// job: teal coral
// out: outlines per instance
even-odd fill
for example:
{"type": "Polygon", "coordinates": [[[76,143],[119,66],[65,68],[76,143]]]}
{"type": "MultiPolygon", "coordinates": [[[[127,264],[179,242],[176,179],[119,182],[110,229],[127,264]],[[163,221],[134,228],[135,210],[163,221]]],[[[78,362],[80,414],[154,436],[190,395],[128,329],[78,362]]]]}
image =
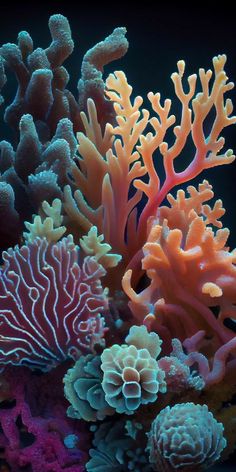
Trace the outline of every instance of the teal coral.
{"type": "Polygon", "coordinates": [[[142,325],[143,326],[132,326],[129,331],[129,333],[125,339],[126,343],[129,345],[134,345],[138,349],[142,349],[144,348],[148,350],[150,354],[154,359],[158,357],[161,351],[162,340],[160,338],[154,331],[149,333],[146,326],[142,325]]]}
{"type": "Polygon", "coordinates": [[[105,395],[101,386],[102,374],[101,367],[101,361],[100,356],[94,356],[90,354],[86,356],[81,356],[72,368],[68,370],[63,380],[64,384],[64,390],[66,398],[71,404],[67,410],[68,417],[79,419],[83,419],[87,421],[92,421],[103,420],[106,416],[114,413],[114,409],[111,408],[105,400],[105,395]]]}
{"type": "Polygon", "coordinates": [[[109,422],[101,424],[96,431],[94,436],[93,443],[94,448],[90,449],[90,459],[86,465],[86,470],[89,472],[114,472],[112,471],[121,472],[126,472],[129,470],[136,472],[150,472],[151,470],[145,450],[137,446],[135,440],[125,434],[125,425],[124,421],[118,421],[114,423],[109,422]]]}
{"type": "MultiPolygon", "coordinates": [[[[150,402],[154,402],[157,398],[158,392],[166,392],[166,384],[164,379],[165,375],[164,371],[159,368],[156,360],[151,355],[148,349],[144,348],[139,349],[134,345],[124,345],[120,346],[115,344],[104,350],[101,356],[102,363],[101,368],[104,373],[102,384],[105,395],[106,401],[119,413],[133,414],[136,409],[142,404],[146,404],[150,402]]],[[[131,331],[132,335],[127,337],[131,340],[134,333],[131,331]]]]}
{"type": "Polygon", "coordinates": [[[222,423],[217,422],[213,415],[208,409],[207,405],[197,405],[193,403],[175,404],[172,408],[168,406],[159,413],[153,423],[149,434],[148,447],[150,454],[150,462],[155,470],[159,472],[171,472],[177,469],[185,472],[205,470],[214,464],[220,457],[221,453],[226,445],[226,441],[223,435],[223,427],[222,423]]]}

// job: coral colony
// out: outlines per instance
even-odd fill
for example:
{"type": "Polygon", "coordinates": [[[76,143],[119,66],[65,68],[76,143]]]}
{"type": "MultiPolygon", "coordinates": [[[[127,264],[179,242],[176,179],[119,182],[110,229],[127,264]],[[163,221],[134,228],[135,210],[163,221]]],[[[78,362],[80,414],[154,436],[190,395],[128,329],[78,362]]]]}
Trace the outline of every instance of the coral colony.
{"type": "Polygon", "coordinates": [[[0,471],[31,472],[195,471],[206,470],[217,462],[224,462],[236,449],[236,329],[236,252],[226,245],[230,230],[222,227],[221,218],[225,211],[220,200],[214,200],[212,185],[206,180],[176,191],[175,187],[196,177],[205,169],[234,162],[233,150],[224,151],[223,129],[236,122],[231,101],[227,96],[233,86],[225,73],[226,56],[214,56],[212,69],[186,77],[184,60],[179,61],[171,77],[177,102],[182,110],[180,118],[171,113],[171,100],[162,98],[160,93],[148,93],[149,110],[143,107],[143,98],[132,96],[132,90],[123,71],[112,72],[103,82],[103,67],[126,53],[128,46],[125,28],[118,28],[84,55],[76,99],[67,88],[69,75],[63,64],[74,48],[68,20],[60,14],[51,16],[49,23],[52,41],[48,48],[34,48],[31,36],[26,31],[20,32],[16,44],[4,44],[0,49],[0,85],[4,92],[8,76],[15,74],[18,83],[15,98],[5,106],[4,120],[14,135],[13,143],[0,141],[0,231],[1,247],[0,294],[0,471]],[[182,161],[187,139],[192,141],[193,157],[183,170],[176,172],[175,160],[182,161]],[[163,163],[164,179],[157,173],[157,161],[163,163]]]}

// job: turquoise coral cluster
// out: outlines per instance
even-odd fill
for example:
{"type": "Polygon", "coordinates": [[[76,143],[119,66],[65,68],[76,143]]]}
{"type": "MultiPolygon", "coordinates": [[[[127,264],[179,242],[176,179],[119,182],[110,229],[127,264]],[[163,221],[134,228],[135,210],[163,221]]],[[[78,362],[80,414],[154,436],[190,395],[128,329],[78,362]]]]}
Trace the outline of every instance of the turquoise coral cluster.
{"type": "Polygon", "coordinates": [[[123,71],[116,71],[103,80],[103,66],[127,53],[126,28],[116,28],[113,33],[85,54],[78,83],[78,99],[66,88],[70,77],[63,63],[74,49],[69,22],[63,15],[53,15],[48,22],[52,40],[48,48],[35,48],[28,32],[19,33],[17,44],[5,44],[0,49],[0,85],[3,90],[10,70],[19,81],[16,96],[5,111],[4,120],[15,132],[16,146],[4,140],[0,144],[0,369],[0,446],[5,466],[14,471],[51,472],[111,472],[192,471],[206,470],[218,461],[227,459],[236,448],[235,406],[236,330],[236,253],[227,246],[229,230],[222,225],[221,218],[225,212],[221,199],[209,204],[214,195],[211,184],[205,180],[196,187],[189,185],[186,192],[180,188],[175,197],[169,192],[200,174],[205,169],[234,162],[233,150],[222,151],[224,144],[223,129],[236,123],[231,100],[224,97],[233,87],[225,72],[226,57],[222,54],[213,58],[213,70],[202,70],[185,79],[185,63],[181,60],[171,77],[182,112],[180,120],[171,112],[171,99],[162,100],[160,93],[148,93],[150,111],[144,108],[142,97],[132,98],[132,90],[123,71]],[[188,139],[193,143],[193,159],[180,173],[175,170],[175,161],[183,150],[188,139]],[[165,179],[161,182],[154,161],[158,153],[163,160],[165,179]]]}

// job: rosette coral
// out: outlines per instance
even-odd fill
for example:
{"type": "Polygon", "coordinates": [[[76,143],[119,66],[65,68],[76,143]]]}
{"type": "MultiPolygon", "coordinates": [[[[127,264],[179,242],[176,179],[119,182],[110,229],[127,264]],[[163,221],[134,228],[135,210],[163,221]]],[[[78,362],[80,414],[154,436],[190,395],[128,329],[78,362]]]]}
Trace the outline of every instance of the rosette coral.
{"type": "Polygon", "coordinates": [[[68,416],[72,418],[81,418],[87,421],[95,421],[104,419],[106,415],[114,414],[114,410],[109,406],[105,399],[105,394],[102,388],[101,383],[102,379],[101,362],[100,356],[94,356],[90,354],[86,356],[81,356],[72,368],[68,370],[63,380],[64,384],[64,390],[66,398],[71,404],[67,410],[68,416]]]}
{"type": "Polygon", "coordinates": [[[152,357],[147,349],[138,349],[133,345],[128,346],[124,345],[120,346],[115,343],[111,348],[105,349],[101,356],[102,363],[101,367],[104,373],[102,384],[106,401],[120,413],[132,414],[142,404],[146,404],[150,402],[154,402],[157,398],[158,392],[166,392],[166,385],[164,378],[165,374],[158,366],[157,361],[152,357]]]}
{"type": "Polygon", "coordinates": [[[107,307],[106,291],[102,288],[100,279],[105,273],[104,268],[92,257],[86,256],[80,267],[78,260],[79,247],[74,244],[72,235],[55,244],[50,243],[45,239],[37,238],[26,246],[18,247],[3,253],[4,266],[0,271],[0,319],[1,323],[0,344],[0,364],[26,365],[44,370],[48,370],[69,357],[77,358],[80,351],[92,351],[95,343],[102,343],[105,331],[104,320],[100,313],[107,307]]]}
{"type": "Polygon", "coordinates": [[[226,441],[223,435],[223,425],[216,420],[208,409],[207,405],[197,405],[193,403],[185,403],[181,404],[177,404],[172,407],[168,406],[159,413],[152,424],[147,446],[150,453],[150,462],[156,471],[171,472],[176,469],[183,471],[195,471],[204,470],[213,465],[220,457],[222,451],[226,445],[226,441]]]}

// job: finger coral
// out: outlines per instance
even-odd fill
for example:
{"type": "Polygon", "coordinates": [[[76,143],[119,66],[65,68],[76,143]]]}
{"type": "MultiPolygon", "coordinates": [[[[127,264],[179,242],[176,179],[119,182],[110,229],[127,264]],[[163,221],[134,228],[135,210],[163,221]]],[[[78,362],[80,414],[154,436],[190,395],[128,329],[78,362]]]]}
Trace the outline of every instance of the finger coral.
{"type": "Polygon", "coordinates": [[[114,104],[116,124],[108,123],[103,136],[108,147],[99,146],[89,127],[78,135],[78,166],[72,169],[74,184],[78,188],[73,195],[68,187],[64,196],[69,217],[77,221],[87,232],[91,226],[96,225],[107,241],[117,253],[122,255],[121,271],[128,266],[132,268],[134,277],[139,278],[138,265],[142,256],[142,247],[147,237],[147,220],[154,215],[168,193],[173,187],[189,180],[205,169],[222,164],[230,164],[234,159],[233,151],[229,150],[222,155],[218,154],[224,144],[224,138],[220,136],[222,129],[236,122],[236,117],[230,116],[233,108],[230,100],[224,103],[225,93],[232,89],[233,83],[229,82],[224,69],[227,56],[221,55],[213,58],[214,80],[211,89],[209,85],[213,72],[200,69],[199,74],[201,92],[195,95],[197,75],[188,76],[189,91],[185,92],[183,86],[185,66],[184,60],[177,63],[178,71],[172,75],[176,95],[182,107],[181,123],[173,127],[177,117],[170,115],[171,107],[171,100],[167,99],[162,106],[160,94],[149,93],[148,98],[152,108],[152,115],[142,106],[143,101],[142,97],[131,98],[132,88],[128,83],[125,75],[121,70],[109,75],[106,82],[106,94],[114,104]],[[192,162],[181,172],[176,172],[174,162],[184,148],[188,137],[192,138],[195,152],[192,162]],[[162,156],[166,177],[162,186],[155,168],[154,154],[157,150],[162,156]],[[213,107],[216,111],[216,118],[208,135],[204,131],[204,123],[213,107]],[[172,130],[174,135],[174,143],[171,147],[164,141],[166,133],[172,130]],[[146,203],[138,219],[137,205],[145,194],[147,198],[146,203]],[[95,193],[93,182],[96,177],[97,188],[95,193]],[[148,179],[147,183],[142,180],[145,175],[148,179]],[[110,136],[111,144],[106,136],[110,136]],[[118,225],[120,231],[115,231],[118,225]]]}
{"type": "Polygon", "coordinates": [[[0,272],[0,316],[1,322],[0,345],[0,360],[1,364],[27,365],[32,368],[49,369],[71,356],[76,358],[80,351],[92,351],[95,343],[101,343],[106,329],[101,314],[107,306],[106,292],[102,289],[100,279],[105,273],[104,268],[88,255],[84,260],[81,267],[78,262],[78,248],[73,242],[72,235],[55,244],[48,243],[46,239],[37,238],[26,246],[18,247],[3,253],[4,265],[0,272]]]}
{"type": "Polygon", "coordinates": [[[230,251],[226,244],[229,233],[228,228],[221,228],[222,224],[219,219],[224,211],[220,201],[216,202],[213,208],[203,203],[213,197],[212,186],[205,180],[197,189],[192,186],[188,187],[189,198],[183,190],[179,190],[176,199],[171,195],[167,196],[171,207],[162,206],[159,210],[158,217],[149,221],[150,227],[147,241],[143,248],[142,266],[150,281],[150,285],[138,294],[131,288],[130,282],[132,271],[127,271],[123,279],[123,288],[131,299],[130,307],[135,317],[143,321],[147,315],[147,321],[158,330],[163,325],[171,338],[177,336],[181,339],[192,335],[202,328],[212,339],[212,348],[216,348],[233,338],[234,333],[224,325],[224,320],[228,317],[235,319],[236,284],[236,255],[235,250],[230,251]],[[209,307],[219,306],[219,313],[216,319],[209,307]],[[220,228],[215,231],[215,226],[220,228]]]}
{"type": "Polygon", "coordinates": [[[206,405],[196,405],[192,403],[175,404],[172,408],[168,406],[160,412],[153,422],[148,441],[148,449],[150,453],[150,462],[154,470],[161,471],[170,472],[174,470],[191,471],[205,470],[214,464],[219,458],[226,445],[226,441],[223,435],[223,425],[217,422],[209,410],[206,405]]]}
{"type": "MultiPolygon", "coordinates": [[[[103,66],[123,56],[128,48],[125,28],[116,28],[106,39],[90,49],[84,56],[81,69],[81,78],[78,83],[78,99],[66,88],[70,77],[63,64],[73,51],[74,45],[68,20],[61,13],[50,16],[49,25],[52,41],[46,49],[39,47],[34,49],[34,43],[29,33],[25,31],[19,32],[17,44],[9,43],[0,46],[0,88],[5,86],[9,72],[15,75],[18,86],[15,97],[5,110],[4,120],[14,131],[16,139],[15,147],[5,140],[0,143],[0,180],[12,187],[8,207],[10,223],[7,234],[4,228],[4,214],[0,213],[0,235],[4,249],[19,242],[25,220],[29,221],[33,212],[36,212],[44,199],[50,203],[53,199],[62,197],[62,187],[68,183],[68,174],[71,170],[76,150],[76,142],[75,133],[82,130],[84,125],[80,115],[80,111],[86,111],[88,98],[93,99],[97,106],[99,119],[104,127],[106,122],[114,121],[113,105],[104,95],[103,66]]],[[[0,186],[0,200],[5,196],[0,186]]],[[[0,98],[0,104],[4,103],[4,93],[0,98]]]]}

